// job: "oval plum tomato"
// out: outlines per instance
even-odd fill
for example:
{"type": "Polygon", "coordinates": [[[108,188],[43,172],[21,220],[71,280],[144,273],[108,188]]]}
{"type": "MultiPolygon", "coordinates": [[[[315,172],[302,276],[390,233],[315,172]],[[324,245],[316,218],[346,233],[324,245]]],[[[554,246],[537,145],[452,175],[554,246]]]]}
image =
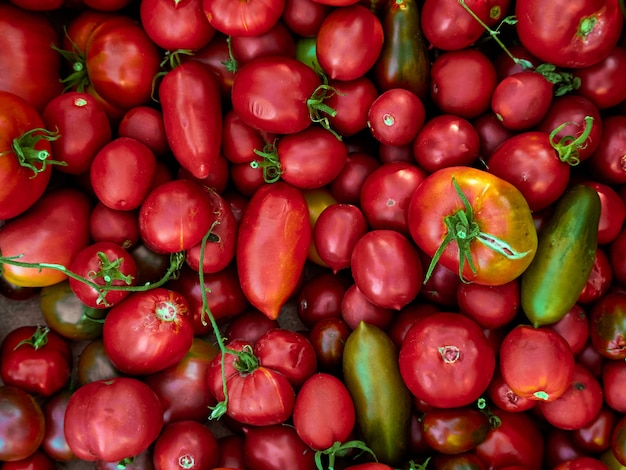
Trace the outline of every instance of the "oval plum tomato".
{"type": "Polygon", "coordinates": [[[121,302],[112,307],[107,315],[103,330],[103,339],[106,352],[110,359],[117,369],[129,375],[146,375],[160,371],[179,362],[191,348],[194,335],[186,299],[176,292],[163,288],[154,288],[149,290],[134,292],[121,302]]]}
{"type": "Polygon", "coordinates": [[[581,365],[575,363],[573,378],[567,390],[558,399],[548,402],[539,402],[539,409],[541,414],[551,425],[561,429],[571,430],[578,429],[588,424],[599,412],[603,403],[603,394],[601,384],[588,369],[581,365]]]}
{"type": "Polygon", "coordinates": [[[374,305],[385,308],[399,310],[414,300],[420,290],[423,279],[423,272],[421,262],[417,251],[409,239],[395,230],[385,230],[380,229],[369,231],[358,240],[353,249],[351,257],[351,270],[357,287],[374,305]]]}
{"type": "Polygon", "coordinates": [[[18,286],[33,287],[43,287],[55,284],[67,278],[67,274],[62,271],[51,268],[27,267],[13,265],[4,258],[19,257],[19,261],[28,264],[48,263],[61,265],[67,267],[76,254],[89,243],[89,217],[91,206],[88,196],[79,190],[70,187],[57,189],[43,195],[30,210],[5,224],[0,231],[0,251],[2,255],[2,276],[9,282],[18,286]],[[63,243],[57,242],[63,239],[63,243]]]}
{"type": "MultiPolygon", "coordinates": [[[[303,194],[307,203],[307,206],[309,210],[309,217],[312,229],[314,229],[321,213],[328,207],[331,205],[336,204],[336,201],[326,186],[323,187],[303,190],[303,194]]],[[[311,235],[311,241],[307,255],[307,259],[312,262],[323,267],[328,267],[328,265],[320,258],[313,240],[313,235],[311,235]]]]}
{"type": "Polygon", "coordinates": [[[242,288],[251,304],[273,319],[277,318],[283,306],[295,290],[306,261],[312,234],[307,203],[301,191],[281,181],[260,187],[254,194],[247,205],[239,227],[235,258],[242,288]]]}
{"type": "Polygon", "coordinates": [[[77,253],[69,267],[69,270],[94,284],[94,286],[73,277],[69,278],[69,285],[77,297],[87,306],[93,308],[108,308],[118,303],[130,294],[130,290],[107,290],[108,286],[134,286],[137,273],[137,266],[133,257],[121,246],[112,242],[97,242],[89,245],[77,253]]]}
{"type": "Polygon", "coordinates": [[[626,116],[617,114],[609,116],[603,118],[603,126],[602,137],[598,146],[588,160],[588,163],[595,180],[610,185],[618,185],[626,182],[626,163],[624,157],[626,153],[626,116]]]}
{"type": "Polygon", "coordinates": [[[297,295],[296,300],[296,310],[299,320],[308,328],[312,328],[319,320],[332,317],[337,318],[341,318],[341,304],[347,289],[352,283],[352,278],[344,273],[332,273],[328,271],[322,271],[310,277],[304,282],[297,295]]]}
{"type": "Polygon", "coordinates": [[[626,358],[626,294],[620,293],[614,293],[606,295],[593,305],[590,314],[590,338],[593,345],[598,352],[605,357],[612,360],[622,360],[626,358]]]}
{"type": "Polygon", "coordinates": [[[311,115],[316,113],[320,116],[314,120],[321,120],[326,117],[318,114],[327,111],[323,102],[327,96],[327,91],[320,87],[322,81],[309,66],[291,57],[274,56],[253,59],[238,70],[235,75],[232,88],[232,107],[246,124],[263,131],[276,134],[293,134],[306,129],[311,123],[311,115]]]}
{"type": "Polygon", "coordinates": [[[472,450],[486,438],[490,428],[489,418],[486,413],[469,406],[459,407],[459,408],[427,410],[421,422],[426,443],[435,451],[445,454],[457,454],[472,450]]]}
{"type": "Polygon", "coordinates": [[[449,114],[440,114],[428,120],[417,134],[412,146],[412,152],[417,164],[427,172],[432,173],[441,168],[456,166],[472,166],[479,156],[480,144],[480,136],[474,126],[467,120],[458,116],[449,114]]]}
{"type": "Polygon", "coordinates": [[[141,204],[139,214],[139,228],[141,237],[144,243],[152,250],[159,253],[175,253],[189,249],[201,242],[209,230],[212,220],[212,208],[206,191],[198,184],[190,180],[176,179],[162,184],[151,190],[141,204]]]}
{"type": "Polygon", "coordinates": [[[245,468],[242,464],[241,468],[272,470],[288,469],[295,470],[313,470],[317,468],[315,462],[315,453],[298,435],[293,426],[285,424],[267,425],[256,427],[244,427],[243,432],[244,436],[243,449],[245,468]]]}
{"type": "Polygon", "coordinates": [[[521,300],[520,295],[520,286],[518,280],[514,280],[497,286],[487,286],[475,283],[461,283],[457,290],[457,299],[460,311],[471,318],[484,328],[497,328],[502,327],[513,321],[519,311],[520,304],[521,300]]]}
{"type": "Polygon", "coordinates": [[[163,426],[163,413],[161,404],[158,398],[148,385],[137,379],[128,377],[117,377],[110,379],[91,382],[76,389],[67,404],[64,427],[66,440],[71,450],[78,458],[90,461],[101,460],[112,462],[135,456],[147,449],[155,441],[163,426]]]}
{"type": "Polygon", "coordinates": [[[0,91],[0,112],[3,117],[1,126],[0,157],[0,220],[10,219],[22,213],[32,206],[42,195],[48,186],[52,172],[52,165],[62,163],[54,159],[52,153],[51,142],[59,137],[57,133],[46,130],[44,122],[37,110],[29,103],[22,98],[10,92],[0,91]]]}
{"type": "Polygon", "coordinates": [[[340,135],[344,137],[348,137],[353,136],[362,130],[367,128],[367,117],[369,108],[374,101],[378,97],[379,93],[371,79],[367,75],[351,80],[329,80],[329,85],[336,90],[334,94],[330,95],[326,101],[326,104],[336,111],[336,115],[327,117],[332,128],[340,135]]]}
{"type": "Polygon", "coordinates": [[[292,57],[296,57],[296,41],[294,35],[287,27],[282,20],[278,20],[266,33],[252,36],[236,36],[231,38],[231,42],[232,54],[238,65],[241,66],[253,59],[262,56],[273,56],[278,55],[292,57]]]}
{"type": "Polygon", "coordinates": [[[548,329],[543,329],[521,324],[512,329],[503,340],[499,351],[500,369],[503,379],[517,395],[526,398],[548,402],[555,400],[567,390],[571,383],[574,370],[574,357],[566,340],[560,334],[548,329]]]}
{"type": "Polygon", "coordinates": [[[382,25],[378,17],[364,6],[359,4],[353,4],[346,6],[338,7],[331,11],[324,19],[317,34],[316,45],[316,53],[319,64],[330,79],[343,80],[353,80],[366,74],[374,65],[382,49],[384,38],[382,25]],[[359,44],[358,49],[353,46],[359,44]]]}
{"type": "Polygon", "coordinates": [[[118,124],[117,133],[118,137],[130,137],[135,139],[146,145],[152,150],[156,157],[160,157],[166,154],[169,150],[169,146],[166,138],[163,119],[163,114],[161,110],[156,108],[144,105],[131,108],[125,113],[118,124]]]}
{"type": "Polygon", "coordinates": [[[467,167],[449,167],[438,170],[427,177],[413,193],[408,211],[409,228],[414,241],[433,261],[426,275],[427,280],[434,265],[439,262],[450,270],[458,272],[462,279],[488,285],[501,285],[515,279],[528,267],[534,256],[537,246],[537,234],[528,204],[518,189],[504,180],[484,171],[467,167]]]}
{"type": "Polygon", "coordinates": [[[2,360],[0,375],[4,384],[16,386],[31,394],[38,396],[49,397],[63,388],[69,380],[72,363],[72,354],[69,343],[62,337],[47,327],[37,326],[21,326],[10,331],[2,342],[0,354],[2,360]]]}
{"type": "Polygon", "coordinates": [[[268,2],[259,1],[255,0],[241,4],[229,2],[228,0],[202,0],[202,6],[203,10],[210,24],[217,30],[229,36],[256,36],[267,32],[279,20],[284,8],[285,0],[272,0],[268,2]]]}
{"type": "Polygon", "coordinates": [[[3,52],[0,58],[0,69],[11,72],[3,73],[0,79],[0,90],[13,93],[26,101],[37,110],[41,112],[49,101],[63,92],[63,86],[60,81],[61,57],[50,45],[58,45],[60,41],[58,32],[50,18],[40,12],[25,10],[7,2],[0,5],[0,28],[3,32],[0,48],[3,52]]]}
{"type": "Polygon", "coordinates": [[[92,96],[84,92],[67,92],[52,99],[46,106],[41,115],[47,129],[57,129],[61,137],[51,142],[51,148],[56,159],[66,163],[58,166],[58,171],[78,175],[88,171],[92,161],[98,151],[112,139],[112,131],[109,119],[102,107],[92,96]]]}
{"type": "Polygon", "coordinates": [[[39,404],[30,394],[18,387],[7,385],[0,385],[0,420],[0,438],[4,444],[0,449],[0,461],[14,461],[26,458],[34,453],[39,447],[43,440],[45,431],[45,420],[43,412],[39,404]]]}
{"type": "Polygon", "coordinates": [[[476,49],[468,49],[446,52],[436,58],[431,67],[430,95],[434,103],[442,113],[454,114],[467,119],[474,118],[485,112],[489,108],[492,95],[497,83],[495,67],[489,58],[483,53],[476,49]]]}
{"type": "Polygon", "coordinates": [[[213,468],[217,465],[219,449],[217,439],[209,427],[196,421],[181,420],[166,425],[154,443],[153,458],[156,470],[168,470],[213,468]]]}
{"type": "Polygon", "coordinates": [[[610,52],[602,61],[590,66],[575,70],[574,75],[581,81],[581,85],[575,92],[590,100],[596,106],[600,109],[604,110],[618,105],[626,99],[626,85],[619,79],[626,71],[626,47],[615,46],[610,52]]]}
{"type": "Polygon", "coordinates": [[[488,342],[480,326],[468,317],[460,314],[444,312],[437,312],[419,319],[408,329],[399,353],[400,371],[404,381],[415,397],[431,406],[439,408],[451,408],[464,406],[479,398],[487,388],[495,370],[495,352],[488,342]]]}
{"type": "Polygon", "coordinates": [[[334,317],[319,319],[310,329],[308,337],[315,351],[316,355],[319,372],[325,372],[337,375],[342,369],[342,361],[345,342],[352,330],[342,318],[334,317]]]}
{"type": "Polygon", "coordinates": [[[605,58],[618,41],[621,33],[623,20],[617,0],[594,0],[581,2],[564,9],[563,4],[556,2],[549,5],[537,0],[516,3],[515,14],[518,19],[516,29],[522,44],[531,53],[541,60],[559,67],[570,68],[583,68],[594,64],[605,58]]]}
{"type": "Polygon", "coordinates": [[[342,443],[346,441],[351,434],[356,422],[356,417],[354,403],[347,387],[336,377],[326,373],[318,372],[310,377],[305,381],[297,395],[293,412],[293,424],[299,437],[310,447],[315,450],[323,450],[327,449],[337,442],[342,443]]]}
{"type": "Polygon", "coordinates": [[[419,97],[412,92],[402,88],[392,88],[382,93],[371,105],[368,112],[368,125],[375,139],[384,144],[400,146],[407,145],[413,141],[424,124],[426,117],[426,112],[423,104],[419,97]]]}

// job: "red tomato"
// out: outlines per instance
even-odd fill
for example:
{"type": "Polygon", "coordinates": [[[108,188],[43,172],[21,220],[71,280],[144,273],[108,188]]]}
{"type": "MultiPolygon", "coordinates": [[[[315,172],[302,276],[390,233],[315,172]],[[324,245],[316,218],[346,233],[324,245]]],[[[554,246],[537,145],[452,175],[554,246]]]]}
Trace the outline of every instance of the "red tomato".
{"type": "Polygon", "coordinates": [[[547,3],[536,0],[516,2],[515,14],[518,19],[516,29],[522,44],[534,55],[541,60],[559,67],[570,68],[580,68],[592,65],[605,58],[619,39],[623,20],[617,0],[586,0],[573,5],[565,5],[559,2],[547,3]]]}
{"type": "Polygon", "coordinates": [[[626,86],[620,78],[626,71],[626,47],[615,46],[604,59],[597,63],[577,70],[574,73],[575,77],[580,78],[581,84],[576,93],[588,98],[594,105],[603,110],[618,105],[626,99],[626,86]]]}
{"type": "Polygon", "coordinates": [[[504,382],[502,375],[499,369],[496,369],[493,377],[487,389],[487,393],[492,403],[499,409],[509,412],[523,412],[529,410],[535,406],[538,402],[518,395],[504,382]]]}
{"type": "Polygon", "coordinates": [[[605,402],[611,409],[622,414],[626,412],[626,400],[621,390],[621,385],[626,375],[626,362],[618,361],[607,361],[601,371],[601,378],[603,389],[605,402]]]}
{"type": "Polygon", "coordinates": [[[600,354],[609,359],[616,360],[622,360],[626,358],[626,294],[620,293],[615,293],[606,295],[596,302],[590,312],[590,338],[593,345],[600,354]]]}
{"type": "Polygon", "coordinates": [[[362,76],[373,67],[382,49],[384,38],[382,24],[376,15],[362,5],[357,4],[337,7],[326,16],[320,26],[316,39],[316,53],[319,64],[331,79],[342,80],[353,80],[362,76]],[[355,48],[355,43],[360,46],[355,48]]]}
{"type": "Polygon", "coordinates": [[[626,417],[622,417],[616,424],[613,431],[612,435],[611,444],[611,449],[617,461],[622,465],[626,465],[626,417]]]}
{"type": "Polygon", "coordinates": [[[344,443],[352,433],[356,420],[354,404],[347,388],[339,379],[330,374],[318,372],[310,377],[305,381],[297,395],[293,412],[293,423],[298,436],[311,448],[317,450],[323,450],[327,449],[337,442],[344,443]]]}
{"type": "Polygon", "coordinates": [[[103,327],[103,339],[106,352],[114,366],[124,373],[130,375],[146,375],[163,370],[179,362],[191,348],[194,335],[186,299],[176,292],[163,288],[154,288],[150,290],[135,292],[109,310],[103,327]],[[127,340],[130,331],[133,335],[132,341],[127,340]]]}
{"type": "Polygon", "coordinates": [[[296,300],[296,310],[299,320],[308,328],[312,328],[319,320],[332,317],[337,318],[341,318],[341,306],[342,300],[351,282],[351,278],[340,273],[338,274],[323,271],[307,279],[299,290],[296,300]]]}
{"type": "Polygon", "coordinates": [[[379,95],[375,85],[366,74],[353,80],[329,80],[329,85],[334,88],[335,92],[328,97],[326,104],[336,111],[336,115],[327,117],[331,126],[337,133],[345,138],[356,134],[367,127],[368,111],[371,105],[379,95]]]}
{"type": "Polygon", "coordinates": [[[460,408],[444,409],[434,408],[426,412],[421,422],[426,443],[435,451],[445,454],[458,454],[472,450],[479,444],[483,442],[491,428],[488,415],[470,406],[458,407],[460,408]]]}
{"type": "Polygon", "coordinates": [[[480,142],[480,155],[487,160],[495,148],[515,133],[505,128],[494,114],[490,112],[487,112],[472,120],[473,125],[478,134],[480,142]]]}
{"type": "Polygon", "coordinates": [[[0,451],[0,461],[14,461],[24,459],[33,454],[38,448],[43,440],[45,431],[45,420],[43,412],[39,404],[30,394],[18,387],[7,385],[0,385],[0,401],[2,405],[0,412],[0,437],[4,443],[0,451]]]}
{"type": "Polygon", "coordinates": [[[553,468],[553,470],[609,470],[608,466],[600,460],[589,456],[579,456],[561,463],[553,468]]]}
{"type": "Polygon", "coordinates": [[[337,201],[341,203],[355,204],[359,204],[362,186],[366,177],[380,165],[380,161],[372,155],[368,153],[358,152],[349,152],[346,162],[342,170],[329,186],[330,191],[337,201]]]}
{"type": "Polygon", "coordinates": [[[537,236],[529,206],[523,196],[513,185],[489,173],[468,167],[448,167],[431,174],[421,183],[412,195],[408,215],[409,227],[413,239],[427,255],[434,258],[430,268],[437,262],[453,271],[459,272],[460,278],[486,285],[502,285],[518,277],[532,261],[537,247],[537,236]]]}
{"type": "Polygon", "coordinates": [[[180,420],[165,426],[154,444],[153,459],[156,470],[169,470],[214,468],[217,464],[219,451],[217,439],[209,427],[196,421],[180,420]]]}
{"type": "Polygon", "coordinates": [[[544,327],[559,333],[568,343],[572,351],[575,356],[581,352],[587,343],[589,336],[589,322],[585,310],[579,305],[575,305],[558,321],[544,327]]]}
{"type": "Polygon", "coordinates": [[[409,90],[398,88],[392,88],[379,95],[372,103],[368,112],[368,125],[375,139],[384,144],[399,146],[411,144],[424,124],[426,117],[426,112],[423,104],[419,97],[409,90]]]}
{"type": "Polygon", "coordinates": [[[521,324],[511,330],[503,340],[499,351],[500,369],[503,379],[518,396],[535,400],[548,401],[554,401],[566,391],[571,383],[574,370],[574,357],[568,344],[562,336],[552,330],[536,328],[521,324]]]}
{"type": "Polygon", "coordinates": [[[348,326],[352,330],[357,328],[361,321],[374,325],[384,330],[388,328],[392,321],[397,310],[381,306],[375,304],[360,290],[356,284],[352,284],[346,291],[341,303],[341,317],[348,326]]]}
{"type": "Polygon", "coordinates": [[[277,318],[282,307],[294,292],[305,263],[311,239],[311,227],[307,203],[301,191],[283,182],[276,182],[262,187],[256,191],[246,207],[239,229],[235,256],[242,289],[251,304],[273,319],[277,318]]]}
{"type": "MultiPolygon", "coordinates": [[[[41,444],[41,448],[45,453],[57,461],[70,461],[76,458],[67,443],[64,432],[65,412],[72,392],[67,389],[58,392],[49,398],[43,406],[44,417],[46,426],[43,440],[41,444]]],[[[36,467],[33,470],[40,468],[36,467]]]]}
{"type": "MultiPolygon", "coordinates": [[[[91,205],[88,197],[77,189],[69,188],[59,188],[42,196],[35,206],[20,216],[6,223],[0,231],[0,249],[3,257],[21,256],[18,261],[28,263],[51,263],[67,267],[76,254],[89,243],[89,216],[91,205]]],[[[2,274],[5,280],[18,286],[33,287],[42,287],[55,284],[67,278],[64,272],[52,268],[16,267],[5,260],[2,274]]]]}
{"type": "Polygon", "coordinates": [[[623,163],[622,158],[626,151],[626,116],[617,114],[609,116],[603,118],[603,128],[602,137],[598,146],[594,153],[590,156],[588,162],[595,180],[610,185],[618,185],[626,182],[626,170],[623,163]]]}
{"type": "Polygon", "coordinates": [[[148,106],[137,106],[128,110],[122,117],[118,125],[117,131],[118,137],[129,137],[139,141],[151,149],[155,156],[160,157],[169,151],[169,145],[166,138],[163,119],[163,115],[162,110],[148,106]]]}
{"type": "Polygon", "coordinates": [[[11,330],[3,340],[0,352],[2,359],[0,375],[4,384],[19,387],[29,393],[39,396],[49,397],[63,388],[69,380],[72,363],[72,354],[69,343],[61,336],[45,327],[39,326],[22,326],[11,330]]]}
{"type": "Polygon", "coordinates": [[[64,426],[66,439],[71,449],[78,458],[90,461],[101,460],[112,462],[135,456],[147,449],[155,440],[161,431],[163,424],[163,413],[161,404],[158,398],[148,385],[136,379],[127,377],[118,377],[110,379],[91,382],[80,387],[73,393],[67,405],[64,426]]]}
{"type": "Polygon", "coordinates": [[[250,36],[236,36],[231,38],[231,42],[232,54],[238,65],[241,66],[253,59],[257,57],[266,56],[273,56],[277,55],[291,57],[295,57],[296,53],[296,41],[294,36],[290,29],[279,19],[266,33],[250,36]]]}
{"type": "Polygon", "coordinates": [[[273,0],[266,2],[255,0],[241,4],[237,4],[224,0],[203,0],[202,5],[205,14],[210,24],[217,30],[229,36],[256,36],[267,32],[279,19],[284,8],[285,0],[273,0]]]}
{"type": "Polygon", "coordinates": [[[94,207],[90,215],[89,224],[89,230],[91,239],[95,242],[103,242],[103,241],[116,243],[125,249],[128,249],[136,245],[139,240],[139,233],[137,211],[127,211],[111,209],[99,201],[94,207]]]}
{"type": "Polygon", "coordinates": [[[40,450],[37,450],[29,456],[23,459],[14,461],[5,461],[2,466],[2,470],[55,470],[56,466],[55,461],[44,452],[40,450]]]}
{"type": "Polygon", "coordinates": [[[457,300],[461,312],[468,316],[478,323],[481,327],[489,329],[503,327],[513,321],[519,311],[520,303],[520,289],[518,280],[514,280],[498,286],[487,286],[474,283],[461,283],[457,290],[457,300]]]}
{"type": "Polygon", "coordinates": [[[279,328],[279,324],[277,320],[272,320],[267,317],[261,312],[255,309],[249,309],[238,315],[227,325],[225,332],[225,336],[231,340],[239,339],[254,344],[267,332],[272,329],[279,328]]]}
{"type": "Polygon", "coordinates": [[[415,397],[431,406],[442,408],[452,408],[466,405],[477,399],[487,388],[495,370],[495,353],[477,323],[461,314],[441,312],[425,316],[414,323],[407,332],[399,353],[399,361],[400,371],[404,381],[415,397]]]}
{"type": "Polygon", "coordinates": [[[309,38],[314,38],[319,30],[320,25],[327,14],[331,11],[332,7],[314,0],[286,0],[282,16],[282,20],[293,33],[302,37],[309,38]]]}
{"type": "Polygon", "coordinates": [[[316,353],[318,368],[318,372],[325,372],[337,375],[342,369],[342,363],[344,344],[352,330],[340,317],[329,317],[318,320],[310,329],[309,334],[309,339],[316,353]]]}
{"type": "Polygon", "coordinates": [[[598,230],[598,244],[604,245],[613,241],[618,235],[621,230],[626,219],[626,203],[612,186],[598,182],[589,180],[582,183],[594,188],[600,197],[601,207],[600,220],[598,230]]]}
{"type": "Polygon", "coordinates": [[[572,436],[575,445],[580,449],[588,453],[599,453],[605,451],[610,448],[611,435],[617,419],[617,413],[607,406],[603,405],[601,409],[591,421],[586,425],[573,431],[572,436]]]}
{"type": "Polygon", "coordinates": [[[247,427],[243,428],[244,436],[243,452],[245,465],[240,468],[272,470],[290,469],[295,470],[313,470],[317,468],[315,462],[315,452],[301,440],[293,426],[284,424],[266,425],[258,427],[247,427]]]}

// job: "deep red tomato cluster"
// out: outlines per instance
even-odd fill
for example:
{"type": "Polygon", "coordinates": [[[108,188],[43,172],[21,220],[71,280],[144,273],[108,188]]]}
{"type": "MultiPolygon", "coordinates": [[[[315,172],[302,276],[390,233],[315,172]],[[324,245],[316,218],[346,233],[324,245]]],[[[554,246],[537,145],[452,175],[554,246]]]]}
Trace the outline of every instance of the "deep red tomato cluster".
{"type": "Polygon", "coordinates": [[[0,468],[4,470],[70,468],[200,470],[454,470],[626,469],[626,9],[624,0],[176,0],[9,0],[0,4],[0,286],[6,305],[29,300],[41,309],[39,324],[23,325],[5,334],[0,345],[0,468]]]}

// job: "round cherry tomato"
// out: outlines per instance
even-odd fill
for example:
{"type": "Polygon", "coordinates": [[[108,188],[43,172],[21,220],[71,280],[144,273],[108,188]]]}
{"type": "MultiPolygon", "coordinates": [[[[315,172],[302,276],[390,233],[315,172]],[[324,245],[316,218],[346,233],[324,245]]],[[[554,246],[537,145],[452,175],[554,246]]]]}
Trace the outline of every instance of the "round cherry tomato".
{"type": "Polygon", "coordinates": [[[368,126],[376,140],[384,144],[400,146],[409,144],[413,141],[424,124],[426,116],[426,112],[423,104],[419,97],[412,92],[402,88],[392,88],[379,95],[372,103],[368,112],[368,126]]]}
{"type": "Polygon", "coordinates": [[[214,468],[217,464],[219,449],[217,439],[209,427],[196,421],[184,420],[179,420],[165,426],[154,444],[153,457],[155,470],[169,470],[214,468]]]}
{"type": "Polygon", "coordinates": [[[596,64],[575,70],[574,75],[581,80],[581,85],[575,92],[587,98],[600,109],[607,109],[618,105],[626,99],[626,87],[623,82],[619,78],[626,69],[626,48],[615,46],[606,57],[596,64]]]}

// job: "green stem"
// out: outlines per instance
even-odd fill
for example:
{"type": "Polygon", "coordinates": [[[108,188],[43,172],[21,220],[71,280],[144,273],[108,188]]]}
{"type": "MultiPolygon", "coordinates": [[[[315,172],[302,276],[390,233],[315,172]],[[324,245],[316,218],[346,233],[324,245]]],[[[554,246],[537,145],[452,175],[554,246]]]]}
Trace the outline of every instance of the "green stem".
{"type": "Polygon", "coordinates": [[[267,143],[262,151],[254,149],[255,154],[263,158],[262,162],[255,160],[249,163],[252,168],[262,168],[264,180],[267,183],[272,183],[276,182],[280,179],[282,172],[282,168],[275,143],[267,143]]]}
{"type": "Polygon", "coordinates": [[[238,70],[238,63],[234,56],[232,46],[232,37],[228,36],[226,39],[229,57],[229,59],[221,62],[225,67],[227,71],[233,74],[238,70]]]}
{"type": "Polygon", "coordinates": [[[570,135],[563,137],[558,143],[554,143],[554,140],[559,132],[569,124],[577,124],[573,122],[565,122],[553,130],[550,134],[550,141],[552,146],[558,154],[560,160],[573,166],[579,165],[580,161],[579,150],[584,147],[589,136],[593,128],[594,118],[590,116],[584,116],[585,127],[582,133],[576,138],[570,135]]]}
{"type": "Polygon", "coordinates": [[[25,339],[21,341],[15,346],[14,350],[17,350],[20,346],[25,345],[30,345],[33,349],[37,350],[46,345],[48,341],[48,334],[50,330],[49,327],[39,325],[36,330],[30,338],[25,339]]]}
{"type": "Polygon", "coordinates": [[[324,450],[318,450],[315,454],[315,462],[318,470],[334,470],[335,464],[335,460],[337,456],[342,457],[346,455],[353,450],[360,450],[360,451],[355,458],[366,452],[372,455],[375,461],[378,461],[374,452],[369,448],[365,442],[358,440],[344,442],[344,443],[337,441],[330,447],[324,450]],[[325,469],[322,462],[322,456],[328,456],[328,465],[325,469]]]}
{"type": "Polygon", "coordinates": [[[307,106],[309,110],[309,115],[312,122],[318,123],[325,129],[332,133],[338,140],[342,140],[342,137],[335,131],[331,128],[328,116],[335,117],[337,113],[333,108],[324,103],[326,99],[338,92],[335,88],[325,83],[323,83],[316,88],[311,96],[307,101],[307,106]]]}
{"type": "MultiPolygon", "coordinates": [[[[50,131],[44,128],[35,128],[26,132],[13,140],[11,145],[12,151],[21,166],[32,170],[34,178],[38,174],[46,170],[48,164],[54,164],[62,166],[67,166],[66,162],[54,160],[50,159],[51,155],[49,151],[45,149],[36,149],[35,147],[41,140],[51,142],[57,140],[60,136],[58,130],[54,131],[50,131]]],[[[0,154],[2,156],[9,154],[9,150],[0,154]]]]}

